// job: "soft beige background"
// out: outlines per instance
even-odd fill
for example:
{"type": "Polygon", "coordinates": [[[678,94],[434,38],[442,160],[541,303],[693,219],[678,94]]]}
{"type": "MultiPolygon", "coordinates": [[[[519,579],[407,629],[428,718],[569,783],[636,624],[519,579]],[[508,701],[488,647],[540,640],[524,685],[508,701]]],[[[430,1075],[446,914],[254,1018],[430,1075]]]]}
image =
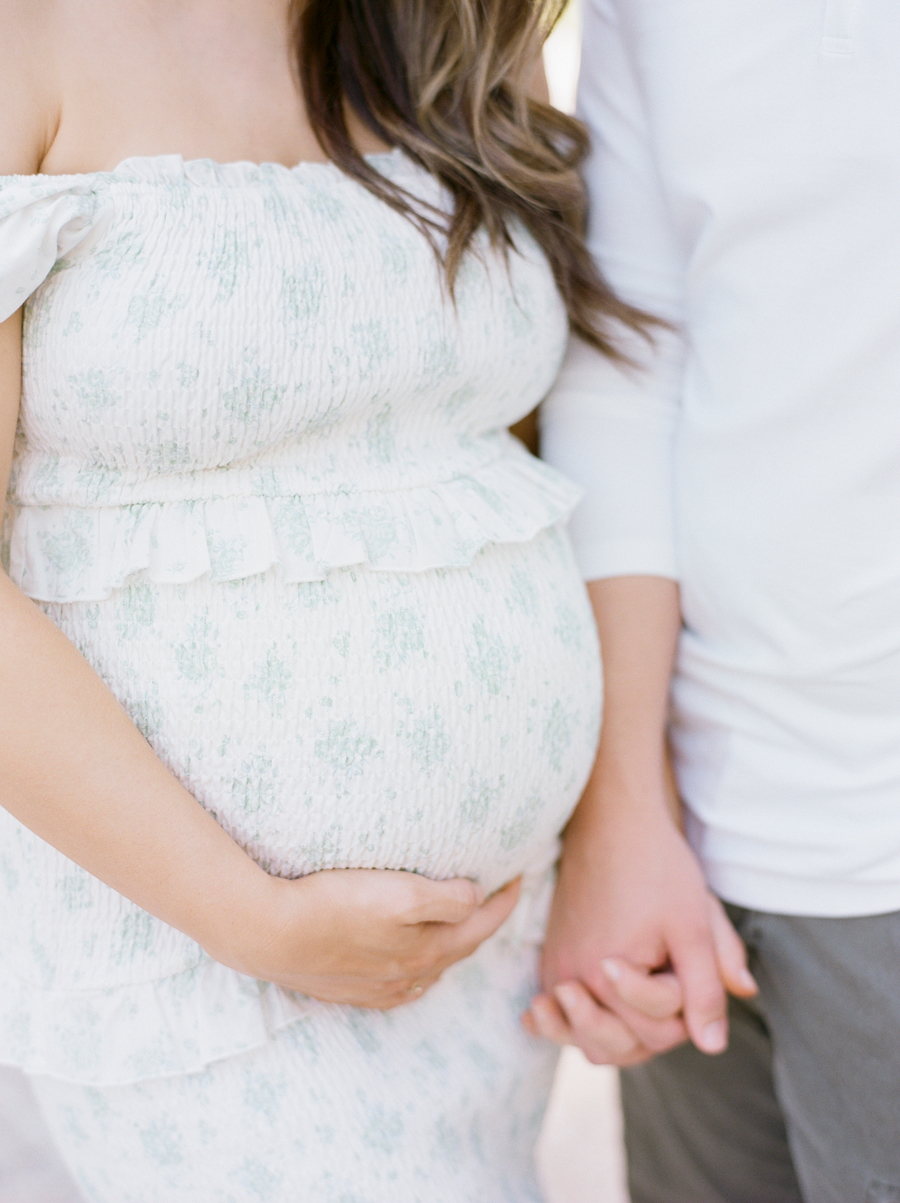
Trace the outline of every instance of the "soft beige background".
{"type": "MultiPolygon", "coordinates": [[[[592,1067],[574,1050],[565,1050],[537,1155],[548,1203],[627,1203],[624,1181],[616,1076],[612,1070],[592,1067]]],[[[56,1159],[24,1079],[16,1071],[0,1068],[0,1203],[79,1203],[79,1198],[65,1172],[56,1159]]],[[[547,47],[545,56],[552,97],[559,107],[570,110],[574,104],[580,28],[577,0],[570,6],[547,47]]]]}

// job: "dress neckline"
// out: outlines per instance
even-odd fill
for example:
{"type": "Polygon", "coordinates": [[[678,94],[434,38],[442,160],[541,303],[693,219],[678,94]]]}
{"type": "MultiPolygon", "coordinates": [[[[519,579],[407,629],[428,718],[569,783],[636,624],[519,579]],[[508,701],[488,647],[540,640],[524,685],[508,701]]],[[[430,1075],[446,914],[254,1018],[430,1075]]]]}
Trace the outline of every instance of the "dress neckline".
{"type": "MultiPolygon", "coordinates": [[[[0,178],[38,182],[113,179],[143,180],[183,178],[197,183],[240,183],[262,178],[293,176],[316,170],[343,174],[333,160],[302,160],[292,166],[275,161],[254,162],[249,160],[223,162],[210,158],[185,159],[179,153],[130,156],[120,161],[114,168],[90,172],[13,174],[0,178]]],[[[386,151],[370,152],[362,156],[365,161],[377,167],[380,162],[386,166],[406,160],[406,156],[399,146],[386,151]]]]}

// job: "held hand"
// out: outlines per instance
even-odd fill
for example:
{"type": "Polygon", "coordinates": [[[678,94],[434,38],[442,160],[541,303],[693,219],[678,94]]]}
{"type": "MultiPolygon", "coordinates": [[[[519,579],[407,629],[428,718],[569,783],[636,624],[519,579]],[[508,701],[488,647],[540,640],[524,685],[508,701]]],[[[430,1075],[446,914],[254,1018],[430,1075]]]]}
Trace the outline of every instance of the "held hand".
{"type": "MultiPolygon", "coordinates": [[[[550,993],[538,995],[522,1019],[523,1025],[530,1033],[556,1042],[580,1047],[588,1060],[595,1064],[612,1064],[623,1068],[643,1062],[655,1054],[618,1015],[598,1001],[581,981],[565,981],[558,983],[550,993]]],[[[655,1033],[656,1042],[664,1046],[667,1025],[672,1044],[679,1043],[685,1038],[683,1023],[677,1018],[682,1006],[681,989],[674,975],[665,973],[649,974],[615,958],[605,958],[603,967],[624,1006],[652,1019],[671,1021],[655,1033]]]]}
{"type": "Polygon", "coordinates": [[[271,896],[254,928],[267,934],[245,952],[217,958],[248,974],[324,1001],[385,1010],[419,998],[451,964],[468,956],[506,920],[518,901],[519,883],[516,879],[485,901],[480,887],[465,879],[436,882],[413,873],[375,870],[337,870],[318,872],[294,881],[272,878],[271,896]]]}
{"type": "Polygon", "coordinates": [[[630,1063],[674,1046],[689,1037],[703,1052],[721,1052],[727,1044],[726,991],[749,997],[757,988],[746,967],[744,948],[719,903],[707,890],[695,858],[664,806],[601,805],[581,809],[569,829],[544,954],[545,991],[531,1015],[539,1033],[580,1045],[591,1060],[630,1063]],[[573,993],[569,984],[580,981],[588,989],[573,993]]]}

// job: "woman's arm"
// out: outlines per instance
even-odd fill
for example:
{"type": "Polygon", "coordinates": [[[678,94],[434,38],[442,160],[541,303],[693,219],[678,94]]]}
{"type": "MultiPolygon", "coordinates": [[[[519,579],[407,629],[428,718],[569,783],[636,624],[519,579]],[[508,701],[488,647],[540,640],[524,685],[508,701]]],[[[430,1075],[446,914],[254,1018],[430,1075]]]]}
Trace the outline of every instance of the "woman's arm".
{"type": "MultiPolygon", "coordinates": [[[[0,573],[0,800],[22,823],[88,871],[148,911],[197,940],[215,958],[243,972],[328,1000],[382,1007],[403,1002],[414,983],[428,985],[452,962],[469,953],[505,919],[515,902],[515,886],[483,903],[471,881],[432,882],[413,874],[363,871],[325,872],[292,882],[269,877],[225,832],[159,760],[94,670],[40,609],[0,573]]],[[[19,390],[21,345],[19,315],[0,326],[0,462],[8,472],[19,390]]]]}

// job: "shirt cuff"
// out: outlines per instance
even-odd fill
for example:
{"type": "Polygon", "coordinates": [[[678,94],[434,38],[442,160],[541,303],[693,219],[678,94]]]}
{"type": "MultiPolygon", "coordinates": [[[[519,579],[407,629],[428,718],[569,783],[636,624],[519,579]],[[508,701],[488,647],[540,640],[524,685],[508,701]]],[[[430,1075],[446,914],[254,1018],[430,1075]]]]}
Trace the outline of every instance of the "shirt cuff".
{"type": "Polygon", "coordinates": [[[577,564],[585,580],[592,580],[631,575],[654,576],[678,580],[678,571],[673,548],[663,543],[646,540],[576,540],[573,545],[577,564]]]}

